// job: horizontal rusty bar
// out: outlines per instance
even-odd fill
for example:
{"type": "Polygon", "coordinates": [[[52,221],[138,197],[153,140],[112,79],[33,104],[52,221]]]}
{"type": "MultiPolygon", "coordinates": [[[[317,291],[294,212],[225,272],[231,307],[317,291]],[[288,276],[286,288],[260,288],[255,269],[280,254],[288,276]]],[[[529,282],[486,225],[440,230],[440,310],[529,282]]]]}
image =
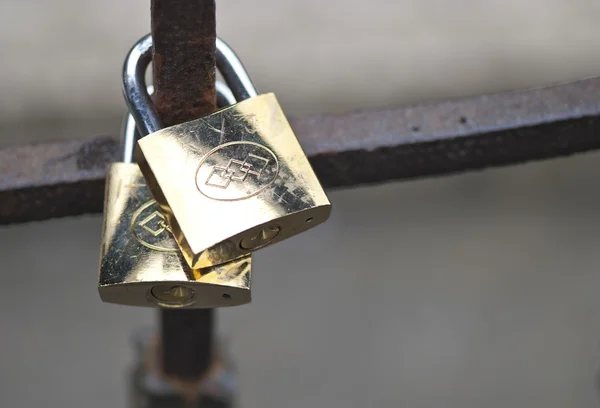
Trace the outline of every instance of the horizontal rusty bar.
{"type": "MultiPolygon", "coordinates": [[[[446,174],[563,156],[600,148],[600,78],[592,78],[568,84],[517,92],[490,95],[409,107],[366,111],[339,115],[319,115],[290,121],[323,184],[327,187],[337,187],[446,174]]],[[[103,178],[109,164],[118,158],[118,138],[99,137],[92,139],[4,148],[0,150],[0,225],[102,211],[103,178]]]]}

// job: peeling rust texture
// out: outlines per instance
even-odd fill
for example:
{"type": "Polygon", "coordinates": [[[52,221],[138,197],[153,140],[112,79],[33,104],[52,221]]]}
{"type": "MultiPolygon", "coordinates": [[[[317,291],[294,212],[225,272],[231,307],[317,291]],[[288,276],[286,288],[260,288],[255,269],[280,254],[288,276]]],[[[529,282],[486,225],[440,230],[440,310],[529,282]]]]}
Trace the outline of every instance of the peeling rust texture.
{"type": "MultiPolygon", "coordinates": [[[[216,105],[215,77],[216,73],[216,29],[215,0],[151,0],[151,27],[153,39],[153,70],[155,90],[155,106],[163,124],[169,126],[199,118],[215,111],[216,105]]],[[[194,381],[204,376],[211,366],[213,358],[213,310],[186,310],[160,309],[162,349],[162,370],[165,375],[186,381],[194,381]]]]}
{"type": "MultiPolygon", "coordinates": [[[[518,92],[491,95],[403,108],[395,108],[338,115],[321,115],[290,121],[322,184],[330,188],[446,174],[570,155],[600,148],[600,77],[569,84],[518,92]]],[[[0,225],[101,211],[103,177],[108,165],[118,158],[117,138],[100,137],[93,139],[0,149],[0,225]]]]}
{"type": "Polygon", "coordinates": [[[164,125],[170,126],[201,117],[213,112],[216,104],[216,94],[214,85],[216,72],[215,68],[216,58],[216,33],[215,0],[152,0],[151,4],[153,47],[153,69],[155,89],[155,106],[164,125]]]}

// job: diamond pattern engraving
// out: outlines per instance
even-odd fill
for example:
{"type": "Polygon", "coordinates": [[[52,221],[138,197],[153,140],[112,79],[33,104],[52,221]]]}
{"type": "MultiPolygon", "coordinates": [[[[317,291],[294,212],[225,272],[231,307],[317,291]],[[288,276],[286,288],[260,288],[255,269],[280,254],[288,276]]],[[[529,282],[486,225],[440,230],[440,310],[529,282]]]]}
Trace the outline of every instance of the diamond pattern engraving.
{"type": "Polygon", "coordinates": [[[166,222],[164,215],[158,211],[155,211],[137,224],[143,228],[155,237],[161,234],[165,231],[172,232],[169,226],[166,222]]]}
{"type": "Polygon", "coordinates": [[[225,189],[233,182],[245,182],[249,176],[255,176],[258,180],[269,163],[269,159],[253,154],[248,154],[244,160],[230,159],[227,166],[213,166],[204,185],[225,189]]]}

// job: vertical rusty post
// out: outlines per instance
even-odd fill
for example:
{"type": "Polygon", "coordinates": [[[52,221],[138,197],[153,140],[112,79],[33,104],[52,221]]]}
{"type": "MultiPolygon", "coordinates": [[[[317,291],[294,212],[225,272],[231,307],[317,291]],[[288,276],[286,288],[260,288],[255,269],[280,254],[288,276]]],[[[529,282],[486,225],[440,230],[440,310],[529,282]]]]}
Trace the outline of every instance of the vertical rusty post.
{"type": "MultiPolygon", "coordinates": [[[[215,110],[216,101],[215,82],[216,23],[215,14],[215,0],[151,0],[151,29],[153,37],[153,70],[155,91],[154,100],[157,111],[164,125],[169,126],[195,119],[211,113],[215,110]]],[[[190,381],[197,380],[207,372],[213,357],[213,310],[178,310],[162,309],[160,315],[161,324],[162,370],[165,375],[179,380],[190,381]]]]}
{"type": "Polygon", "coordinates": [[[155,105],[164,125],[168,126],[199,118],[215,111],[216,102],[215,81],[216,26],[215,11],[215,0],[152,0],[151,13],[151,26],[154,46],[153,55],[153,67],[155,90],[155,105]]]}

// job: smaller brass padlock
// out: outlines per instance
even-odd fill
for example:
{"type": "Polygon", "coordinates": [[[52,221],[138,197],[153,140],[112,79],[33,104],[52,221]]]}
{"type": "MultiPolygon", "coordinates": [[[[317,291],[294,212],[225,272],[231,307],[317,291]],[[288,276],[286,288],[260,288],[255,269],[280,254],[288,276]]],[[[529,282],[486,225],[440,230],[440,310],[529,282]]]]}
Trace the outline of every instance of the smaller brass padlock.
{"type": "MultiPolygon", "coordinates": [[[[98,289],[101,299],[106,302],[137,306],[195,308],[210,308],[245,304],[251,301],[251,255],[211,268],[191,270],[185,261],[156,202],[153,198],[137,165],[131,162],[136,138],[134,120],[130,115],[124,128],[123,149],[123,162],[111,165],[106,179],[105,205],[98,289]]],[[[232,95],[228,97],[222,86],[218,86],[220,101],[227,100],[231,103],[235,103],[232,95]]]]}
{"type": "Polygon", "coordinates": [[[124,68],[124,94],[142,134],[153,133],[138,141],[135,157],[153,195],[159,204],[189,265],[193,267],[207,267],[226,262],[309,229],[325,221],[330,215],[331,205],[273,93],[258,95],[243,66],[233,51],[221,40],[217,39],[217,66],[239,102],[203,118],[161,130],[160,122],[145,91],[143,74],[148,60],[140,50],[152,39],[148,35],[131,50],[124,68]]]}

